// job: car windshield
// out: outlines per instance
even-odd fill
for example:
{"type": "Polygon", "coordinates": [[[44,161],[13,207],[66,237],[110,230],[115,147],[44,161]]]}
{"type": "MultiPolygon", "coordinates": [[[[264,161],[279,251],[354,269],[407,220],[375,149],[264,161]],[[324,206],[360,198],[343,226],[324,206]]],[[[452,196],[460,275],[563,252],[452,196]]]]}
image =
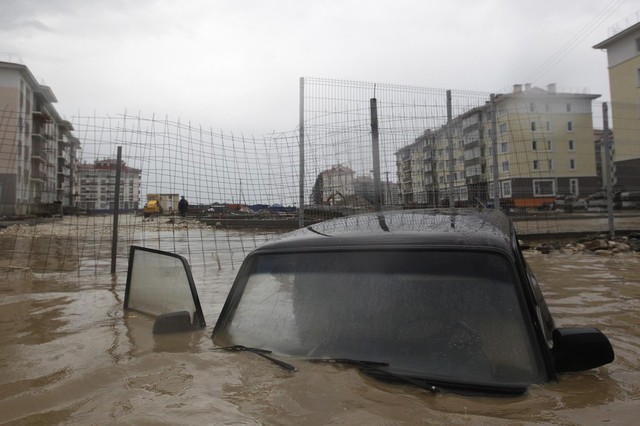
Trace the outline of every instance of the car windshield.
{"type": "Polygon", "coordinates": [[[518,280],[508,257],[492,252],[406,251],[354,251],[255,255],[235,286],[237,306],[226,311],[214,336],[215,344],[226,345],[237,344],[268,349],[279,355],[316,358],[326,357],[370,360],[388,363],[390,370],[410,376],[461,383],[496,385],[526,385],[543,380],[541,362],[515,286],[518,280]]]}

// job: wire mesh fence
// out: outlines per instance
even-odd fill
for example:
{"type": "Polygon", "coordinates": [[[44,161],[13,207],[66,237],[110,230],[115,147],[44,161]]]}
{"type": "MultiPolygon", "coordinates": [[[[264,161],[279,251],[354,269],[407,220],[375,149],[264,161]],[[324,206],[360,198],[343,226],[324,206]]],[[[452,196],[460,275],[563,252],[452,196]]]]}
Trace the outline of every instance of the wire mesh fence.
{"type": "MultiPolygon", "coordinates": [[[[261,136],[238,134],[164,117],[78,115],[56,130],[48,128],[56,121],[35,107],[32,114],[6,109],[0,113],[2,228],[0,232],[0,267],[7,276],[38,273],[85,276],[107,273],[111,260],[117,147],[122,149],[118,231],[117,272],[125,272],[129,245],[140,245],[182,253],[192,264],[219,270],[237,267],[249,251],[286,229],[325,218],[380,209],[448,207],[501,208],[512,217],[520,233],[599,232],[608,230],[604,132],[595,130],[603,120],[601,106],[590,93],[562,92],[552,85],[543,88],[515,85],[512,93],[496,94],[312,78],[300,80],[300,128],[261,136]],[[187,216],[182,217],[178,204],[183,196],[189,203],[187,216]],[[155,199],[158,203],[155,212],[145,209],[146,202],[155,199]],[[373,149],[374,131],[378,139],[379,151],[373,149]],[[52,205],[51,210],[37,210],[33,206],[52,205]]],[[[614,204],[617,226],[634,228],[640,190],[632,106],[619,106],[613,145],[614,204]]]]}

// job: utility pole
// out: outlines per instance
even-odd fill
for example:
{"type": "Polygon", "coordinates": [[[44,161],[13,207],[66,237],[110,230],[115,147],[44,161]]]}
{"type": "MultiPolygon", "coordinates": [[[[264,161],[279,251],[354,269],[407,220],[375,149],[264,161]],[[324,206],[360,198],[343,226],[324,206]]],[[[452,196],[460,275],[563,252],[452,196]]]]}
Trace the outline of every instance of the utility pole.
{"type": "Polygon", "coordinates": [[[392,200],[390,183],[389,178],[389,171],[387,171],[385,172],[386,176],[387,196],[385,204],[389,205],[392,204],[392,200]]]}

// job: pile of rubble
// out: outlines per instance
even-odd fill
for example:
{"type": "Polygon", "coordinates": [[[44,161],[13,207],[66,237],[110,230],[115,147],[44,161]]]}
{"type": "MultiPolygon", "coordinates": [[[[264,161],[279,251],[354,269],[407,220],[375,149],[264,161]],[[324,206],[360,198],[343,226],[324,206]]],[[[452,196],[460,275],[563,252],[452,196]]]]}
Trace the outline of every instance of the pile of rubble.
{"type": "MultiPolygon", "coordinates": [[[[27,237],[31,238],[42,237],[74,237],[83,238],[93,235],[110,235],[112,231],[112,218],[105,216],[69,216],[62,218],[57,218],[35,223],[15,223],[5,227],[0,227],[0,237],[27,237]]],[[[125,216],[119,223],[119,229],[132,228],[148,232],[177,231],[186,231],[192,229],[208,229],[210,226],[195,219],[189,218],[159,216],[144,219],[140,216],[125,216]]]]}
{"type": "Polygon", "coordinates": [[[156,232],[157,231],[185,231],[191,229],[208,229],[210,226],[195,219],[187,218],[176,218],[172,217],[168,218],[164,217],[152,217],[143,219],[143,225],[137,225],[143,227],[148,231],[156,232]]]}
{"type": "Polygon", "coordinates": [[[547,254],[554,250],[561,250],[567,252],[590,252],[602,255],[612,255],[618,253],[624,253],[633,252],[640,253],[640,232],[633,232],[625,236],[616,236],[611,239],[605,234],[594,235],[582,238],[573,243],[569,243],[558,241],[546,242],[534,245],[521,244],[522,249],[530,249],[538,251],[544,254],[547,254]]]}

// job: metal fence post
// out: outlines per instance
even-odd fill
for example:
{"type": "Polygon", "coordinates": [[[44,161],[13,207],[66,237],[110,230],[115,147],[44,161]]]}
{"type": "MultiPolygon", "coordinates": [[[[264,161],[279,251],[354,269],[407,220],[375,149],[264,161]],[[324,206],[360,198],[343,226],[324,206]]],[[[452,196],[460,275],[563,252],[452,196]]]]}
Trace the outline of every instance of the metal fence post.
{"type": "Polygon", "coordinates": [[[304,135],[304,77],[300,77],[300,89],[299,124],[299,210],[299,228],[304,228],[304,165],[305,157],[304,150],[305,146],[304,135]]]}
{"type": "Polygon", "coordinates": [[[446,90],[447,112],[447,128],[448,150],[448,161],[449,193],[449,206],[452,211],[455,207],[454,187],[454,168],[453,145],[452,101],[452,97],[451,90],[446,90]]]}
{"type": "Polygon", "coordinates": [[[490,98],[491,122],[491,140],[493,155],[493,191],[494,209],[499,210],[500,208],[500,195],[499,178],[498,159],[497,136],[497,123],[495,99],[495,95],[491,93],[490,98]]]}
{"type": "Polygon", "coordinates": [[[120,192],[121,164],[121,159],[122,147],[118,145],[117,150],[116,173],[115,177],[114,208],[112,239],[111,264],[111,272],[113,275],[116,271],[116,259],[117,255],[118,233],[119,202],[120,192]]]}
{"type": "Polygon", "coordinates": [[[609,138],[608,113],[608,107],[606,102],[602,105],[603,111],[603,130],[604,134],[603,136],[605,163],[605,173],[603,173],[604,177],[606,180],[607,206],[609,237],[613,238],[615,233],[614,228],[613,196],[613,192],[611,154],[611,148],[609,138]]]}
{"type": "Polygon", "coordinates": [[[381,194],[381,183],[380,164],[379,141],[378,116],[377,113],[377,98],[371,98],[370,101],[371,126],[372,130],[372,146],[373,164],[374,186],[374,207],[376,211],[382,211],[381,194]]]}

